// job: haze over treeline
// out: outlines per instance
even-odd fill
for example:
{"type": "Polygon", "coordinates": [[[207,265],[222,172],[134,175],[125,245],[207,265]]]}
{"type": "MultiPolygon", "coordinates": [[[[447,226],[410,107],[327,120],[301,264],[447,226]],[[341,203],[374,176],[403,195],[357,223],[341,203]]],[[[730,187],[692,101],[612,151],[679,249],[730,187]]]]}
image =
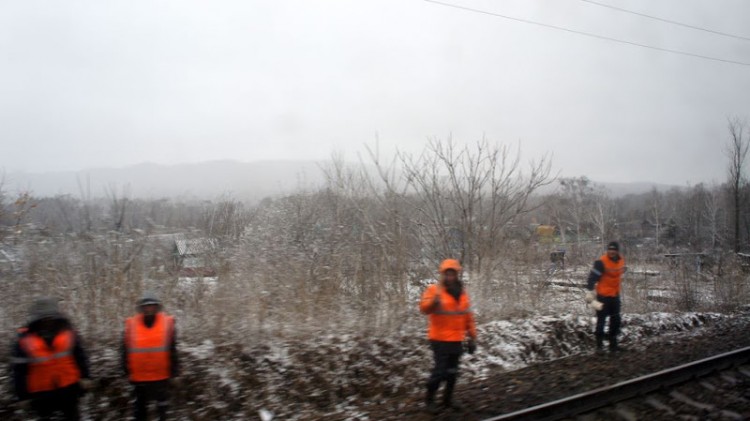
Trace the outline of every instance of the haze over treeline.
{"type": "MultiPolygon", "coordinates": [[[[36,172],[10,172],[5,175],[6,189],[17,192],[28,192],[39,197],[62,195],[105,197],[112,188],[133,198],[156,198],[177,197],[203,199],[214,199],[220,196],[230,196],[239,200],[254,202],[264,198],[322,186],[325,181],[324,169],[328,161],[269,161],[247,162],[224,160],[188,164],[166,165],[146,163],[118,168],[96,168],[78,171],[36,172]]],[[[593,182],[607,189],[614,197],[647,192],[654,188],[664,191],[674,187],[686,187],[650,182],[646,180],[638,182],[593,182]]],[[[548,186],[541,189],[541,193],[551,193],[557,186],[548,186]]]]}

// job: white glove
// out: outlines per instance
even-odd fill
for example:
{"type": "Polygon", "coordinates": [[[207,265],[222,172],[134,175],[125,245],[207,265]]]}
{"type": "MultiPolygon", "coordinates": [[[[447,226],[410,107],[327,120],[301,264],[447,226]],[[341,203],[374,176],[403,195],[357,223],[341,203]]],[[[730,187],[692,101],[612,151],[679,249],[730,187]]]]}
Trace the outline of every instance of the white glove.
{"type": "Polygon", "coordinates": [[[602,302],[595,300],[594,300],[589,303],[589,307],[594,310],[596,311],[600,311],[603,309],[604,305],[602,302]]]}
{"type": "Polygon", "coordinates": [[[585,296],[585,300],[587,303],[591,303],[595,301],[596,301],[596,294],[594,290],[590,290],[586,292],[585,296]]]}

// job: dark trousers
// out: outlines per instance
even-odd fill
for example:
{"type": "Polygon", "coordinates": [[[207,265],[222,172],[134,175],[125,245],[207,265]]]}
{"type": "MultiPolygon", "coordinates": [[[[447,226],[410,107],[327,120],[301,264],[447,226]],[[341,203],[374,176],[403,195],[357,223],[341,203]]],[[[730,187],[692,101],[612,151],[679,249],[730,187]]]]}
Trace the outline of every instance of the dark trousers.
{"type": "Polygon", "coordinates": [[[134,389],[135,400],[134,417],[136,421],[144,421],[148,419],[148,404],[154,400],[156,403],[159,420],[163,421],[167,419],[167,415],[169,396],[169,380],[161,380],[163,381],[143,382],[133,383],[134,389]]]}
{"type": "Polygon", "coordinates": [[[609,318],[609,337],[611,341],[616,341],[617,335],[619,334],[621,321],[620,311],[621,307],[621,301],[619,296],[615,297],[606,297],[598,295],[597,300],[603,303],[603,309],[596,312],[597,320],[595,333],[598,338],[604,338],[604,328],[607,316],[609,318]]]}
{"type": "Polygon", "coordinates": [[[434,361],[434,365],[427,384],[427,397],[428,401],[432,401],[441,384],[445,381],[444,399],[446,403],[450,403],[455,385],[457,380],[460,358],[463,351],[463,342],[451,342],[431,341],[431,347],[433,351],[434,361]]]}
{"type": "Polygon", "coordinates": [[[55,419],[56,414],[62,415],[62,419],[66,421],[77,421],[80,419],[79,406],[79,398],[81,390],[78,384],[52,391],[35,393],[31,395],[31,406],[38,416],[40,420],[51,420],[55,419]]]}

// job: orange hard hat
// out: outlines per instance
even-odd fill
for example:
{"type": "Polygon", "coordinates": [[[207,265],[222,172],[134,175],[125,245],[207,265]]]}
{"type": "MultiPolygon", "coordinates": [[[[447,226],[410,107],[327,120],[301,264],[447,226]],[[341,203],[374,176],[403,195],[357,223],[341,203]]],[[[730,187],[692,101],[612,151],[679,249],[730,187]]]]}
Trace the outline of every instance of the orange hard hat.
{"type": "Polygon", "coordinates": [[[454,270],[458,272],[462,272],[462,267],[459,261],[455,259],[446,259],[441,262],[441,263],[439,267],[439,271],[440,273],[444,273],[448,270],[454,270]]]}

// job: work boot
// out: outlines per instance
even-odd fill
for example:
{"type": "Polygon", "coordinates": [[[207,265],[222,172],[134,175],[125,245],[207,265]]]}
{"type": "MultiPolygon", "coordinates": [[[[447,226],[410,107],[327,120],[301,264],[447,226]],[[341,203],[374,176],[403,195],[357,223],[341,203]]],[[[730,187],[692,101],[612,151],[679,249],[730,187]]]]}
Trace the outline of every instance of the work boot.
{"type": "Polygon", "coordinates": [[[426,402],[426,408],[425,406],[426,411],[430,414],[437,415],[440,411],[440,410],[439,406],[435,403],[434,399],[428,399],[426,402]]]}
{"type": "Polygon", "coordinates": [[[464,406],[452,399],[447,399],[449,400],[444,400],[443,404],[444,408],[457,412],[461,412],[464,410],[464,406]]]}
{"type": "Polygon", "coordinates": [[[618,341],[616,337],[610,337],[609,342],[609,351],[612,352],[623,352],[624,350],[623,348],[618,345],[618,341]]]}
{"type": "Polygon", "coordinates": [[[168,420],[167,413],[168,408],[166,403],[157,402],[158,420],[161,421],[166,421],[168,420]]]}
{"type": "Polygon", "coordinates": [[[597,335],[596,338],[596,354],[600,354],[604,352],[604,337],[601,335],[597,335]]]}
{"type": "Polygon", "coordinates": [[[425,408],[428,413],[432,414],[436,414],[440,412],[440,408],[438,406],[435,402],[435,397],[437,390],[433,388],[428,386],[425,404],[425,408]]]}
{"type": "Polygon", "coordinates": [[[455,375],[447,380],[446,385],[444,392],[443,399],[443,407],[458,412],[463,410],[463,407],[461,405],[454,401],[453,396],[455,385],[457,380],[455,375]]]}

